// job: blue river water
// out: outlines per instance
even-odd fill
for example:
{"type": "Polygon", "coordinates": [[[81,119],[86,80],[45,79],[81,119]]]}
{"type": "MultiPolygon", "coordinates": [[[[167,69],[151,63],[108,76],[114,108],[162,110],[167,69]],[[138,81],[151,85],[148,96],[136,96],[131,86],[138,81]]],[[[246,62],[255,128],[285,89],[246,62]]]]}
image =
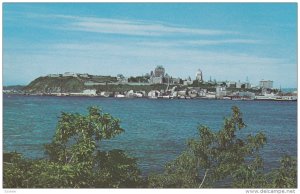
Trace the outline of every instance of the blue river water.
{"type": "Polygon", "coordinates": [[[242,101],[220,100],[205,100],[197,99],[187,100],[179,99],[173,100],[129,99],[125,99],[90,97],[63,97],[3,95],[3,147],[4,151],[15,151],[23,153],[26,157],[35,158],[44,157],[43,144],[50,142],[54,134],[60,112],[72,112],[87,113],[87,107],[92,106],[97,106],[101,107],[103,111],[109,113],[113,116],[121,119],[121,125],[126,131],[113,139],[102,143],[101,147],[108,150],[117,148],[124,150],[131,156],[136,157],[144,175],[150,172],[157,172],[161,171],[166,163],[176,158],[185,149],[187,140],[197,136],[197,126],[202,125],[206,125],[216,131],[222,127],[224,117],[230,116],[232,106],[235,105],[241,109],[247,128],[239,132],[240,137],[249,134],[254,134],[260,131],[264,132],[267,137],[267,143],[262,150],[262,155],[264,159],[266,169],[270,169],[279,166],[279,158],[285,154],[297,156],[297,102],[269,101],[242,101]]]}

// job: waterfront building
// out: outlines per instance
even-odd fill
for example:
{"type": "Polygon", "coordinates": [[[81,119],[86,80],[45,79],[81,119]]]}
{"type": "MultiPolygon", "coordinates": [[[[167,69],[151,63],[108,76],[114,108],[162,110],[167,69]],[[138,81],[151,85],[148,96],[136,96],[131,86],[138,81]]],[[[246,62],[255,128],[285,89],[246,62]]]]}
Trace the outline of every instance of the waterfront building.
{"type": "Polygon", "coordinates": [[[135,97],[140,98],[142,98],[144,95],[141,93],[136,92],[135,95],[135,97]]]}
{"type": "Polygon", "coordinates": [[[131,91],[126,92],[125,97],[128,98],[136,98],[134,97],[140,98],[144,96],[144,93],[142,92],[134,92],[133,90],[129,90],[131,91]]]}
{"type": "Polygon", "coordinates": [[[182,91],[178,91],[177,94],[179,96],[186,96],[187,95],[187,91],[185,90],[180,90],[182,91]]]}
{"type": "Polygon", "coordinates": [[[135,93],[133,92],[135,91],[131,90],[127,92],[126,91],[125,97],[129,98],[133,98],[135,93]]]}
{"type": "Polygon", "coordinates": [[[152,90],[148,93],[148,97],[151,98],[156,98],[160,96],[160,92],[157,90],[152,90]]]}
{"type": "Polygon", "coordinates": [[[176,91],[172,92],[171,91],[171,96],[172,98],[176,98],[178,96],[178,92],[176,91]]]}
{"type": "Polygon", "coordinates": [[[94,89],[85,89],[87,90],[83,90],[83,94],[86,95],[92,96],[96,96],[97,94],[96,95],[96,90],[94,89]]]}
{"type": "Polygon", "coordinates": [[[273,88],[273,81],[269,80],[261,80],[259,83],[260,88],[271,89],[273,88]]]}
{"type": "Polygon", "coordinates": [[[202,90],[198,91],[198,96],[203,97],[205,97],[207,93],[207,89],[200,89],[202,90]]]}
{"type": "Polygon", "coordinates": [[[100,91],[100,96],[105,97],[113,97],[113,92],[102,91],[101,93],[100,91]]]}
{"type": "Polygon", "coordinates": [[[204,98],[211,99],[215,99],[216,97],[216,93],[214,92],[210,92],[206,93],[206,94],[204,98]]]}
{"type": "Polygon", "coordinates": [[[220,97],[226,96],[226,87],[222,86],[217,86],[216,89],[216,97],[218,98],[222,98],[220,97]]]}
{"type": "Polygon", "coordinates": [[[188,96],[191,96],[189,97],[194,98],[198,96],[198,90],[200,89],[196,88],[193,88],[188,91],[188,96]]]}
{"type": "Polygon", "coordinates": [[[196,73],[196,80],[200,82],[203,82],[203,77],[202,72],[199,68],[196,73]]]}
{"type": "Polygon", "coordinates": [[[146,91],[142,90],[138,91],[136,91],[136,94],[142,94],[142,96],[146,96],[146,91]]]}

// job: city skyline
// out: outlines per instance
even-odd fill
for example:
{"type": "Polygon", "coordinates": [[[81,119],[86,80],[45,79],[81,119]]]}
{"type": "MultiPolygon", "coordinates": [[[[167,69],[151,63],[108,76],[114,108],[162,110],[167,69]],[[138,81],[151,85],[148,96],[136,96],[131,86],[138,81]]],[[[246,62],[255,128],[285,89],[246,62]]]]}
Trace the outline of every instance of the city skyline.
{"type": "Polygon", "coordinates": [[[115,76],[120,73],[126,76],[135,76],[147,73],[157,65],[163,65],[171,76],[185,78],[189,76],[194,76],[196,71],[200,68],[204,75],[204,80],[209,80],[210,75],[213,79],[222,80],[244,81],[248,76],[250,82],[256,84],[261,80],[274,80],[274,87],[297,87],[297,22],[297,3],[253,3],[249,4],[221,3],[161,3],[157,4],[151,3],[97,3],[82,4],[74,3],[45,4],[37,3],[3,3],[3,85],[25,84],[42,75],[63,72],[73,72],[115,76]]]}

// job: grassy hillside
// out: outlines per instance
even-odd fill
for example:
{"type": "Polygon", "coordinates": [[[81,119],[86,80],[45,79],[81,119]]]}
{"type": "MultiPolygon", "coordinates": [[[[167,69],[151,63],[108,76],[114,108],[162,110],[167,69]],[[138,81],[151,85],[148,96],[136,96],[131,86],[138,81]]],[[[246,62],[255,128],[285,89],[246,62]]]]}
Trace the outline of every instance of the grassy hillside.
{"type": "MultiPolygon", "coordinates": [[[[148,92],[152,90],[164,90],[168,87],[167,86],[163,84],[147,85],[128,85],[124,84],[126,85],[104,85],[94,86],[95,89],[99,92],[103,91],[114,92],[123,92],[131,90],[138,91],[144,91],[148,92]]],[[[171,89],[171,86],[170,87],[171,89]]]]}
{"type": "Polygon", "coordinates": [[[81,92],[84,88],[84,81],[78,78],[72,77],[39,77],[31,82],[31,83],[23,89],[27,92],[34,93],[39,93],[58,92],[81,92]]]}

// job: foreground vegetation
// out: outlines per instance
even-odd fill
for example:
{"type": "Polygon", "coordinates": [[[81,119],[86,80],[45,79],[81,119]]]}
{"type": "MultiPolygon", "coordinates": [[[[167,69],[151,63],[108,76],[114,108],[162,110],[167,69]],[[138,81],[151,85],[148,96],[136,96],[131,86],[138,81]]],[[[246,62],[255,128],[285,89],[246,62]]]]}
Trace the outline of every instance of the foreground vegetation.
{"type": "Polygon", "coordinates": [[[241,113],[237,107],[232,107],[232,115],[224,120],[224,125],[217,133],[205,126],[198,126],[198,137],[188,141],[186,150],[173,161],[167,164],[164,171],[160,174],[152,174],[147,177],[142,177],[135,158],[130,157],[122,150],[115,150],[103,151],[100,146],[102,140],[113,138],[124,131],[120,126],[120,121],[108,114],[103,113],[99,108],[90,107],[87,115],[68,113],[62,113],[59,119],[56,132],[51,143],[45,146],[45,158],[36,160],[27,159],[17,153],[5,153],[3,159],[3,188],[125,188],[149,187],[154,188],[198,188],[217,187],[220,182],[226,182],[230,187],[239,188],[297,188],[297,163],[296,158],[284,155],[280,161],[281,167],[267,173],[263,170],[263,161],[260,155],[260,150],[267,142],[265,135],[261,133],[250,135],[243,139],[238,137],[237,132],[246,127],[241,113]]]}

